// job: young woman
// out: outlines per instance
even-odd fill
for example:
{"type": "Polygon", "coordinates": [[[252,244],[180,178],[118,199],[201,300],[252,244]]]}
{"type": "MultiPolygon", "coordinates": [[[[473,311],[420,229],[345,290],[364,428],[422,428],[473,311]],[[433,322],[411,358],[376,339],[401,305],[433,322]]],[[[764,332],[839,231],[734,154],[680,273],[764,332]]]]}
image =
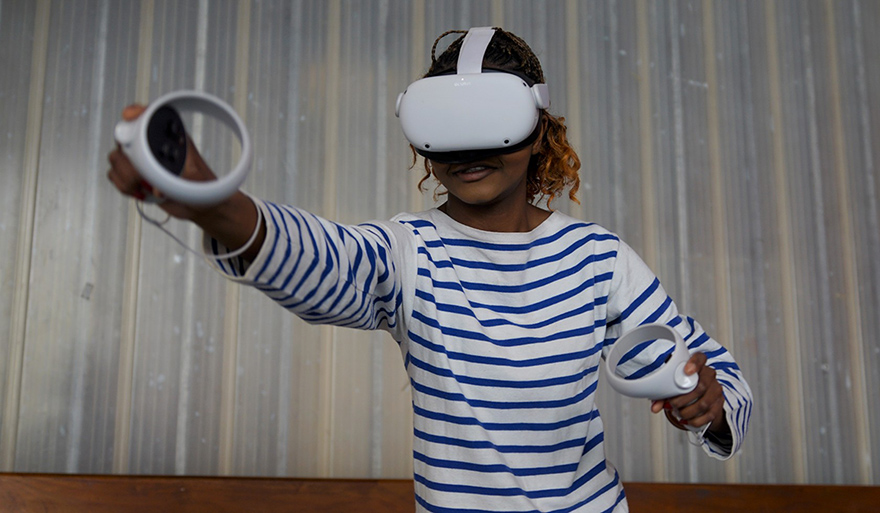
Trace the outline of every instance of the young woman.
{"type": "MultiPolygon", "coordinates": [[[[160,205],[171,215],[197,223],[205,232],[205,253],[215,256],[244,245],[257,231],[255,240],[239,259],[210,258],[231,279],[256,287],[308,322],[388,331],[398,343],[412,386],[414,417],[414,474],[417,508],[423,511],[627,511],[625,495],[616,470],[605,460],[603,425],[594,401],[601,359],[622,333],[648,322],[664,322],[682,334],[692,354],[685,371],[700,377],[694,392],[651,404],[653,413],[665,412],[674,425],[709,426],[699,442],[710,457],[727,459],[740,448],[751,411],[751,392],[733,358],[692,319],[682,316],[643,261],[611,231],[535,205],[540,198],[551,200],[568,190],[572,200],[578,185],[579,160],[567,142],[563,121],[539,107],[533,135],[510,147],[443,153],[426,152],[426,171],[445,188],[446,201],[439,208],[355,226],[343,226],[292,207],[261,201],[240,192],[222,204],[200,209],[168,201],[160,205]]],[[[496,28],[482,52],[482,69],[520,77],[528,88],[545,82],[538,59],[520,37],[496,28]]],[[[121,192],[139,198],[153,192],[121,151],[111,152],[109,177],[121,192]]],[[[459,38],[432,62],[427,78],[455,73],[467,41],[459,38]]],[[[184,176],[194,180],[211,180],[213,175],[190,144],[184,176]]],[[[649,362],[662,362],[670,348],[649,346],[644,352],[649,362]]],[[[127,107],[122,117],[134,120],[143,108],[127,107]]]]}

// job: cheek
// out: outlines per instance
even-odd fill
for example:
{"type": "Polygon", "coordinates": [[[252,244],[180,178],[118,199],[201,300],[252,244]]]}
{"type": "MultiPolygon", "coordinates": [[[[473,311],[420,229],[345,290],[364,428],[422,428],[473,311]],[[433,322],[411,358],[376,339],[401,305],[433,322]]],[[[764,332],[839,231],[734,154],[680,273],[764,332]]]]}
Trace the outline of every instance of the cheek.
{"type": "Polygon", "coordinates": [[[504,164],[508,167],[519,169],[527,169],[530,160],[532,156],[532,152],[527,149],[505,156],[504,164]]]}
{"type": "Polygon", "coordinates": [[[434,178],[442,183],[447,175],[449,166],[439,165],[430,165],[429,170],[434,178]]]}
{"type": "Polygon", "coordinates": [[[513,159],[507,163],[507,168],[515,172],[516,176],[527,176],[528,172],[529,164],[530,160],[529,156],[519,157],[520,158],[513,159]]]}

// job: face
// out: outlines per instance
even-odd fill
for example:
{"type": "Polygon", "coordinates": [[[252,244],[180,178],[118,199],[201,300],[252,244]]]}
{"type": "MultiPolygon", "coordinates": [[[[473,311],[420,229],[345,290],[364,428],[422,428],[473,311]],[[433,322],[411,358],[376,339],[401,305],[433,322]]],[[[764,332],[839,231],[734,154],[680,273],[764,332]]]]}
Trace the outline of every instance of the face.
{"type": "Polygon", "coordinates": [[[503,202],[527,202],[526,188],[528,167],[530,159],[535,150],[533,145],[513,153],[498,156],[475,162],[463,164],[446,164],[430,161],[433,174],[448,192],[450,204],[460,203],[471,207],[488,206],[495,206],[503,202]]]}

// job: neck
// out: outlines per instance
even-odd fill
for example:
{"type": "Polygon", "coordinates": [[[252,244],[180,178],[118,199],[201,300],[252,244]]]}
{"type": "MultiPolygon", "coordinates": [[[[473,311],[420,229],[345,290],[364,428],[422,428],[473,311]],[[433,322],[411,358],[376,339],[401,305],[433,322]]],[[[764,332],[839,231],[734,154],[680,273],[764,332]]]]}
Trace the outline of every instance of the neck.
{"type": "Polygon", "coordinates": [[[502,203],[490,205],[470,205],[462,202],[453,197],[449,197],[448,201],[438,208],[459,223],[484,231],[499,232],[527,232],[533,230],[549,216],[551,213],[526,202],[522,202],[515,206],[502,203]]]}

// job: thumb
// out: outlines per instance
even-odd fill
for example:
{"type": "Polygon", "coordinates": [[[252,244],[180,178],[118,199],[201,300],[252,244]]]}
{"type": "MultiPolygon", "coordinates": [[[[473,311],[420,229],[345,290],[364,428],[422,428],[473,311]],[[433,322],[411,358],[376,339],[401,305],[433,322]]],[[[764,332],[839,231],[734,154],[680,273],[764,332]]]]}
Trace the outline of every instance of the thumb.
{"type": "Polygon", "coordinates": [[[136,119],[146,110],[145,106],[138,104],[133,104],[124,108],[122,114],[122,118],[126,121],[132,121],[136,119]]]}
{"type": "Polygon", "coordinates": [[[702,352],[697,352],[692,354],[685,366],[684,370],[685,374],[690,375],[697,374],[704,367],[707,360],[707,356],[702,352]]]}

